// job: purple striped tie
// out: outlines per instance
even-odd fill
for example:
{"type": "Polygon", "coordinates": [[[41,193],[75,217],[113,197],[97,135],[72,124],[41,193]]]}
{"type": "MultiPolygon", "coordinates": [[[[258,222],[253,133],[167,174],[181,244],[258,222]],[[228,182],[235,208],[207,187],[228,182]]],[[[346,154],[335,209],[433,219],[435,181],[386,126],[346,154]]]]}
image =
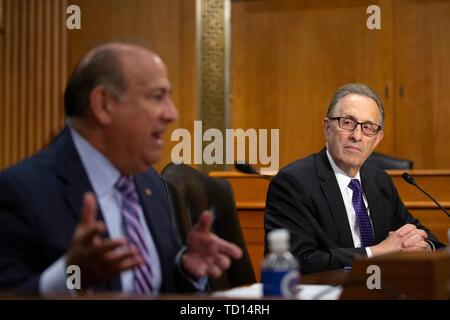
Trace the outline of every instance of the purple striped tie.
{"type": "Polygon", "coordinates": [[[133,270],[133,284],[134,292],[140,294],[145,294],[153,292],[152,275],[152,271],[150,261],[149,251],[144,239],[144,230],[141,222],[139,218],[138,211],[140,207],[139,199],[133,181],[127,176],[121,176],[115,185],[116,189],[122,194],[122,215],[125,232],[129,243],[134,245],[139,251],[141,256],[144,260],[144,264],[138,267],[133,270]]]}
{"type": "Polygon", "coordinates": [[[352,179],[348,186],[353,190],[352,202],[355,210],[356,216],[356,221],[359,226],[362,247],[371,247],[374,243],[374,237],[373,230],[371,222],[363,200],[362,189],[359,179],[352,179]]]}

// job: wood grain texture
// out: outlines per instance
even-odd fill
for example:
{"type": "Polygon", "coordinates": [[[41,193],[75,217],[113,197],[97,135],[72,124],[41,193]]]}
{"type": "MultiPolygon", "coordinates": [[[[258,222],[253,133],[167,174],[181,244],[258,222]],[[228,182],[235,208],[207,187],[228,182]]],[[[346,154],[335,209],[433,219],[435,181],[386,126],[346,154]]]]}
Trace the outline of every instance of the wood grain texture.
{"type": "MultiPolygon", "coordinates": [[[[149,44],[166,62],[173,87],[173,99],[180,113],[180,119],[170,128],[183,127],[193,132],[193,122],[196,116],[195,63],[195,0],[133,0],[129,1],[115,0],[5,0],[5,29],[0,36],[0,170],[32,154],[47,144],[63,125],[63,94],[68,74],[86,51],[96,44],[110,40],[130,40],[149,44]],[[72,4],[79,5],[81,12],[81,30],[66,30],[66,7],[72,4]]],[[[165,137],[167,143],[162,161],[157,165],[158,170],[170,161],[171,144],[170,139],[171,132],[167,132],[165,137]]]]}
{"type": "MultiPolygon", "coordinates": [[[[365,1],[262,1],[239,1],[233,2],[232,38],[233,50],[233,126],[247,128],[280,128],[280,160],[281,166],[318,150],[325,143],[321,123],[326,113],[329,101],[337,88],[346,83],[353,82],[364,82],[383,95],[386,87],[392,88],[392,10],[390,1],[376,1],[382,9],[384,19],[382,29],[373,31],[366,28],[366,9],[369,2],[365,1]]],[[[392,108],[391,99],[383,96],[389,116],[386,117],[386,137],[380,146],[379,151],[394,154],[393,116],[389,113],[392,108]]]]}
{"type": "Polygon", "coordinates": [[[160,170],[165,164],[169,163],[171,150],[175,143],[170,142],[171,130],[180,126],[193,132],[193,122],[196,116],[195,57],[195,0],[132,0],[128,1],[118,0],[72,0],[68,3],[78,5],[82,12],[82,29],[68,34],[68,70],[72,69],[84,53],[95,45],[108,41],[115,40],[133,41],[145,44],[149,46],[162,57],[166,64],[173,89],[172,99],[177,107],[180,115],[179,120],[173,124],[165,135],[165,147],[162,160],[155,167],[160,170]]]}
{"type": "Polygon", "coordinates": [[[324,141],[321,122],[332,94],[340,85],[351,82],[364,82],[380,94],[385,106],[386,120],[385,135],[377,151],[404,158],[412,159],[416,168],[450,168],[450,148],[448,119],[450,115],[450,27],[450,1],[403,0],[365,1],[331,1],[256,0],[252,1],[233,1],[232,45],[233,43],[233,126],[247,128],[280,128],[280,167],[320,149],[324,141]],[[367,30],[366,25],[366,9],[369,4],[378,4],[381,9],[381,30],[367,30]]]}
{"type": "MultiPolygon", "coordinates": [[[[223,178],[229,181],[232,187],[238,213],[245,240],[254,269],[259,280],[259,272],[264,254],[264,215],[266,195],[269,181],[253,175],[248,175],[235,172],[211,172],[210,175],[216,178],[223,178]]],[[[400,174],[404,171],[396,171],[392,170],[387,172],[391,177],[406,207],[422,224],[428,228],[439,238],[441,242],[448,244],[447,231],[450,227],[450,221],[446,215],[432,202],[421,193],[417,189],[403,181],[400,174]]],[[[444,207],[450,209],[450,170],[413,170],[408,172],[414,176],[418,184],[437,199],[444,207]]]]}
{"type": "Polygon", "coordinates": [[[65,82],[65,76],[64,51],[59,49],[65,45],[65,39],[66,29],[62,19],[65,15],[65,1],[52,0],[29,1],[25,0],[5,0],[5,29],[0,38],[1,43],[0,96],[0,169],[4,168],[33,153],[47,144],[62,125],[61,100],[62,89],[65,82]]]}
{"type": "Polygon", "coordinates": [[[448,123],[450,116],[450,21],[450,1],[413,1],[401,0],[395,2],[395,10],[400,14],[396,14],[395,44],[395,71],[396,83],[395,94],[396,106],[395,115],[397,131],[397,147],[398,153],[405,157],[413,159],[417,168],[450,168],[450,127],[448,123]]]}

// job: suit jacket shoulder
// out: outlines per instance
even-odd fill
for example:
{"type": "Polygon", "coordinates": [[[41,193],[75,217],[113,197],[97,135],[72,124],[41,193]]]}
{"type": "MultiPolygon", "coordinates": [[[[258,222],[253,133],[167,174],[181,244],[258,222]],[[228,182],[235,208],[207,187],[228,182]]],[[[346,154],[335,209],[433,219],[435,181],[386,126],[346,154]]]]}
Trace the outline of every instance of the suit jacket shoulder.
{"type": "MultiPolygon", "coordinates": [[[[277,228],[285,228],[289,230],[291,235],[291,246],[293,254],[298,257],[302,265],[302,273],[315,272],[343,267],[349,264],[352,257],[366,254],[365,248],[355,248],[350,225],[342,195],[337,180],[326,155],[326,150],[324,149],[318,153],[292,163],[285,167],[272,179],[267,193],[265,219],[265,226],[266,234],[270,231],[277,228]]],[[[381,169],[365,164],[361,169],[361,178],[363,189],[368,201],[370,213],[374,230],[376,243],[383,241],[387,236],[389,231],[395,230],[407,223],[414,224],[428,233],[431,240],[437,239],[411,215],[404,206],[389,176],[381,169]]]]}
{"type": "MultiPolygon", "coordinates": [[[[47,148],[0,173],[0,289],[9,288],[28,293],[38,293],[38,281],[41,273],[55,261],[65,254],[80,216],[83,194],[93,190],[74,145],[69,131],[66,127],[55,140],[47,148]]],[[[155,242],[160,257],[163,280],[161,292],[175,292],[177,271],[174,264],[175,257],[180,248],[168,206],[168,201],[163,182],[157,172],[151,168],[146,172],[135,176],[136,184],[143,208],[144,215],[155,242]]],[[[120,279],[117,277],[99,286],[97,290],[120,290],[120,279]]],[[[101,220],[104,214],[99,210],[97,217],[101,220]]]]}

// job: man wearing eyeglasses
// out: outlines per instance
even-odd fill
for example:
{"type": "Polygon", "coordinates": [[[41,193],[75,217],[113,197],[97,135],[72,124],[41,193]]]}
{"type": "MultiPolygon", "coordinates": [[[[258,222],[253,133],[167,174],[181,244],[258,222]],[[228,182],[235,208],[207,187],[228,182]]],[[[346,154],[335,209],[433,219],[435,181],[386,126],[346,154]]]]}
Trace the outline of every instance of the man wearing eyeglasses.
{"type": "Polygon", "coordinates": [[[403,251],[422,251],[433,250],[444,246],[435,236],[407,211],[388,175],[382,170],[364,163],[383,138],[384,110],[379,96],[364,84],[348,84],[338,89],[330,102],[327,114],[322,123],[327,146],[318,153],[292,163],[281,170],[271,181],[266,199],[265,228],[266,234],[273,229],[282,228],[289,229],[291,236],[291,250],[301,263],[301,270],[303,274],[341,268],[349,266],[352,258],[358,255],[369,257],[403,251]]]}

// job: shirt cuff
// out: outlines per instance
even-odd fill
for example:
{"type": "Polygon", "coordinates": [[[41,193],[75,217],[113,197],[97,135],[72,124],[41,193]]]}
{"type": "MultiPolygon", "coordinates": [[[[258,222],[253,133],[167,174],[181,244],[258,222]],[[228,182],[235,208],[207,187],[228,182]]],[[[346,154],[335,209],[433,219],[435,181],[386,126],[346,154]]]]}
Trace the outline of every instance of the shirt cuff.
{"type": "Polygon", "coordinates": [[[178,253],[175,259],[175,262],[180,273],[183,277],[185,279],[197,290],[205,293],[208,282],[208,277],[202,277],[198,279],[195,279],[187,275],[186,274],[183,269],[181,265],[181,259],[182,255],[186,252],[187,248],[183,247],[178,253]]]}
{"type": "Polygon", "coordinates": [[[68,289],[67,284],[66,262],[66,258],[67,257],[63,256],[56,261],[43,272],[40,277],[39,282],[39,291],[41,295],[67,294],[75,293],[75,290],[68,289]]]}
{"type": "Polygon", "coordinates": [[[371,258],[373,256],[371,251],[370,247],[365,247],[368,259],[369,258],[371,258]]]}

